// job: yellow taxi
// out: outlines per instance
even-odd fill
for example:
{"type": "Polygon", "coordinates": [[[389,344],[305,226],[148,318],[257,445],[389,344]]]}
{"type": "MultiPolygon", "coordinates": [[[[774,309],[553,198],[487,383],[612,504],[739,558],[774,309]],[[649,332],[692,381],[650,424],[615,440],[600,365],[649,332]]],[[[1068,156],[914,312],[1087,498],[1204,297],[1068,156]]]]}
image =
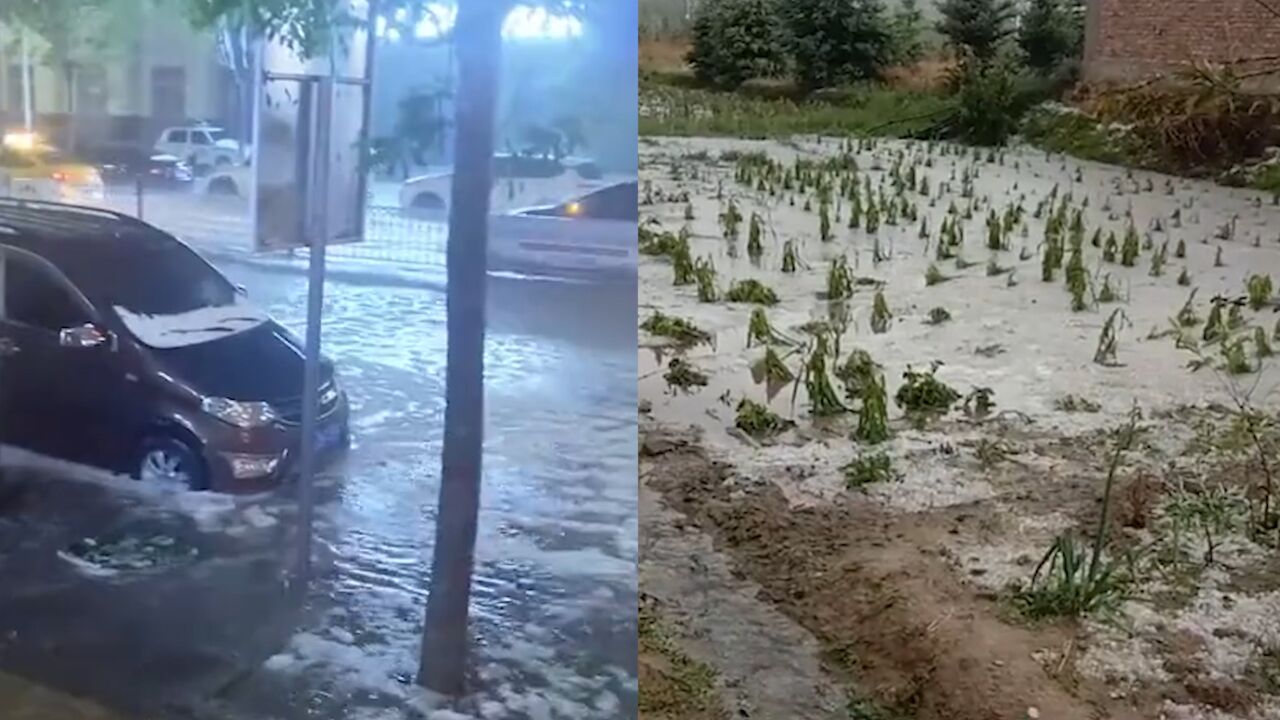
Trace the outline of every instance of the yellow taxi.
{"type": "Polygon", "coordinates": [[[98,206],[104,202],[105,190],[103,179],[97,168],[70,158],[53,146],[45,142],[35,133],[20,131],[4,133],[0,140],[0,197],[11,197],[98,206]]]}

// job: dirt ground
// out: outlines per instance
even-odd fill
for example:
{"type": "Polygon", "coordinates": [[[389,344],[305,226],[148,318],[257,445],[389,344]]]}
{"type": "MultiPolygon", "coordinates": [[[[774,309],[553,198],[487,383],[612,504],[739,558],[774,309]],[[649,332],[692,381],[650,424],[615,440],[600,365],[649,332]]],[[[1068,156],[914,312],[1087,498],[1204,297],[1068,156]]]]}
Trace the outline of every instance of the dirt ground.
{"type": "Polygon", "coordinates": [[[1274,445],[1275,374],[1266,351],[1275,331],[1274,292],[1259,308],[1241,307],[1226,341],[1200,342],[1211,297],[1243,297],[1247,277],[1280,271],[1280,208],[1256,193],[1051,157],[1029,149],[977,154],[943,146],[891,141],[852,146],[811,137],[786,143],[660,138],[641,145],[643,213],[652,232],[685,230],[692,257],[714,265],[717,301],[700,302],[695,283],[674,286],[670,257],[646,257],[641,266],[641,321],[657,312],[687,320],[708,334],[705,341],[677,347],[670,339],[641,332],[642,460],[641,589],[674,625],[674,643],[711,669],[721,705],[761,717],[948,718],[1108,718],[1250,720],[1280,717],[1280,590],[1274,534],[1252,520],[1274,445]],[[856,440],[857,398],[832,417],[813,417],[809,386],[769,387],[752,376],[765,350],[747,337],[753,304],[723,301],[729,283],[748,278],[765,283],[779,300],[765,309],[784,363],[797,375],[817,333],[837,337],[833,366],[855,348],[867,351],[884,372],[892,437],[876,445],[856,440]],[[1029,616],[1032,572],[1056,538],[1070,536],[1090,545],[1118,432],[1135,405],[1140,411],[1133,447],[1121,454],[1108,516],[1107,564],[1126,580],[1108,610],[1029,616]],[[851,207],[842,191],[828,207],[831,238],[820,240],[820,201],[813,185],[783,189],[740,174],[747,152],[794,169],[798,160],[856,169],[857,179],[913,212],[874,231],[846,224],[851,207]],[[892,402],[908,368],[924,369],[937,360],[936,377],[963,395],[988,388],[995,407],[918,421],[892,402]],[[1047,221],[1057,203],[1081,214],[1086,306],[1073,310],[1060,268],[1050,283],[1040,277],[1047,221]],[[780,431],[754,438],[735,426],[735,409],[743,398],[759,403],[786,423],[780,431]],[[884,453],[893,478],[852,487],[846,474],[855,461],[884,453]],[[1131,227],[1142,245],[1132,266],[1105,260],[1102,246],[1109,232],[1123,239],[1131,227]],[[1265,409],[1257,444],[1242,438],[1234,398],[1265,409]],[[855,281],[849,299],[828,299],[832,262],[844,256],[855,281]],[[705,385],[678,388],[666,380],[675,356],[705,375],[705,385]],[[989,212],[1002,217],[1021,206],[997,250],[987,248],[989,212]],[[964,230],[950,258],[935,254],[944,221],[964,230]],[[1094,361],[1107,319],[1117,331],[1114,356],[1094,361]],[[737,241],[727,240],[723,219],[731,200],[743,219],[737,241]],[[760,216],[763,251],[745,252],[751,215],[760,216]],[[1247,366],[1228,371],[1225,347],[1239,342],[1247,366]],[[877,333],[872,308],[882,292],[890,317],[877,333]],[[796,272],[780,272],[788,240],[799,251],[796,272]],[[1192,291],[1197,323],[1175,321],[1192,291]],[[772,693],[758,689],[758,668],[771,668],[772,693]],[[1098,299],[1104,284],[1118,297],[1112,303],[1098,299]],[[894,187],[909,167],[910,189],[894,187]],[[946,279],[926,283],[930,265],[946,279]]]}

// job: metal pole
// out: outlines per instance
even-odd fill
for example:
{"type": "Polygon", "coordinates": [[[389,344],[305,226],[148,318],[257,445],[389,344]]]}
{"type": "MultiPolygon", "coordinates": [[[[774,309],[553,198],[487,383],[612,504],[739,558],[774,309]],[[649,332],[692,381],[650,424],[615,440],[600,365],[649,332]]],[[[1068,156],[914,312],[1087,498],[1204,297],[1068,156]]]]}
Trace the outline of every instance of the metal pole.
{"type": "Polygon", "coordinates": [[[309,581],[311,572],[311,554],[314,505],[315,446],[317,423],[321,346],[321,326],[325,269],[325,253],[328,236],[329,165],[331,125],[335,84],[333,75],[318,79],[319,91],[316,97],[315,132],[312,142],[314,182],[309,189],[310,202],[306,205],[311,221],[310,228],[307,320],[302,413],[302,434],[299,485],[299,535],[298,576],[304,589],[309,581]]]}
{"type": "Polygon", "coordinates": [[[28,133],[32,131],[33,121],[30,52],[29,45],[27,27],[20,25],[21,51],[22,93],[24,117],[24,128],[28,133]]]}
{"type": "Polygon", "coordinates": [[[144,182],[141,174],[135,174],[136,190],[136,215],[138,219],[143,219],[144,211],[144,199],[143,195],[144,191],[144,182]]]}

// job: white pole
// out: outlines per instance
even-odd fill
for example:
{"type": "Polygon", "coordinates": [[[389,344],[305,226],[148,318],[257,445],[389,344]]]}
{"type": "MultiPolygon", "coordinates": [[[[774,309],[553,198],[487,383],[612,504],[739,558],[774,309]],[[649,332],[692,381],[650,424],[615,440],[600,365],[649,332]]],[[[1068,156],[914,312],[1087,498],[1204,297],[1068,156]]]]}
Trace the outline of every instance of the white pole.
{"type": "Polygon", "coordinates": [[[31,132],[33,123],[30,52],[26,27],[22,25],[20,29],[22,64],[22,89],[24,120],[24,128],[27,132],[31,132]]]}

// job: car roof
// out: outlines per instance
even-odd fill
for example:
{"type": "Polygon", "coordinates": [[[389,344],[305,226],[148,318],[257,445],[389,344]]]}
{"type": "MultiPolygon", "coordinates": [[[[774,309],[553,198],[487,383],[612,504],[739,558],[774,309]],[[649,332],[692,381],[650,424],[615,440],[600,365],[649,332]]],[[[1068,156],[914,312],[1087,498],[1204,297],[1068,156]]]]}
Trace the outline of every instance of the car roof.
{"type": "Polygon", "coordinates": [[[20,248],[41,256],[70,276],[97,273],[130,250],[160,244],[180,243],[175,238],[133,217],[107,210],[56,203],[0,198],[0,243],[20,248]]]}

